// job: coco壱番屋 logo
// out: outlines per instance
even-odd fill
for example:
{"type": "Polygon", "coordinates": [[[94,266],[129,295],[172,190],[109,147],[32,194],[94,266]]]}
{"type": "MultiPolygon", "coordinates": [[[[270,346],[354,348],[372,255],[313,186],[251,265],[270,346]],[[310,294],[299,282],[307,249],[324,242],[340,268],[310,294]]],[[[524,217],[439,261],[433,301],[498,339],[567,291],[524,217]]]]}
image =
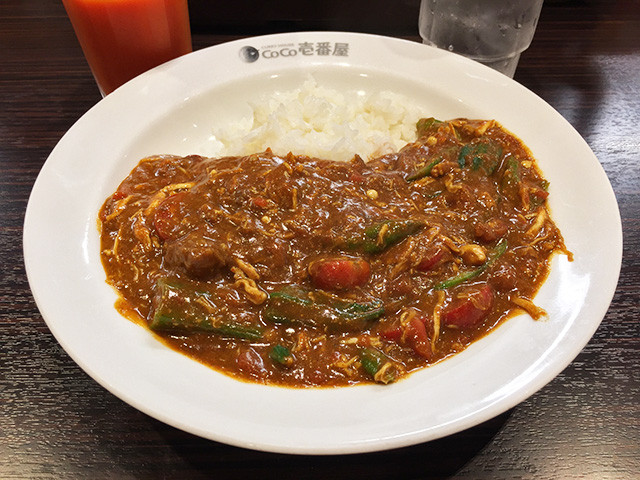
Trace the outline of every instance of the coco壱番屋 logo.
{"type": "Polygon", "coordinates": [[[259,48],[251,46],[245,46],[240,49],[239,55],[242,60],[247,63],[251,63],[255,62],[261,58],[267,59],[284,58],[288,58],[300,56],[332,56],[345,57],[349,56],[349,43],[335,42],[302,42],[297,44],[292,43],[277,45],[270,45],[259,48]]]}

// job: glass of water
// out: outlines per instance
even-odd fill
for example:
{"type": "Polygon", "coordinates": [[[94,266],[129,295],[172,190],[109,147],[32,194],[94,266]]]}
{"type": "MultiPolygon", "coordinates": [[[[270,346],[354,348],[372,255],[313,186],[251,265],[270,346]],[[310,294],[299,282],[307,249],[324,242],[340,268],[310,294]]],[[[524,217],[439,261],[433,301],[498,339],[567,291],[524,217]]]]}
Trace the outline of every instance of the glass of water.
{"type": "Polygon", "coordinates": [[[463,55],[497,70],[510,77],[514,75],[521,53],[529,47],[537,25],[543,0],[421,0],[419,28],[423,43],[463,55]]]}

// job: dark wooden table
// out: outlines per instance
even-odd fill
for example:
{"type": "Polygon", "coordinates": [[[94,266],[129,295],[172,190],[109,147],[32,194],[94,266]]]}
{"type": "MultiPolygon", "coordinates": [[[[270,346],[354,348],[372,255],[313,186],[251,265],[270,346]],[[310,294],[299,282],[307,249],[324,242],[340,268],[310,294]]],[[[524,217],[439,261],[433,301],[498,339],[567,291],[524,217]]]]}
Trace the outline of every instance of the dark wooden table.
{"type": "MultiPolygon", "coordinates": [[[[576,360],[551,383],[523,403],[485,424],[437,441],[388,452],[340,457],[300,457],[248,451],[195,437],[154,420],[119,400],[90,379],[58,345],[40,316],[27,283],[22,256],[22,223],[29,194],[42,163],[67,129],[100,97],[59,0],[3,0],[0,4],[0,479],[136,478],[368,478],[435,478],[640,479],[640,190],[640,1],[546,1],[532,47],[523,55],[515,78],[555,107],[585,138],[605,168],[616,193],[623,221],[625,246],[620,282],[613,302],[597,333],[576,360]]],[[[267,22],[243,29],[241,22],[209,32],[195,21],[194,48],[199,48],[258,33],[316,25],[300,14],[283,22],[267,22]]],[[[416,39],[417,0],[398,1],[398,15],[408,16],[380,25],[369,12],[365,30],[416,39]]],[[[343,18],[340,29],[358,25],[343,18]]],[[[329,28],[336,10],[320,25],[329,28]]],[[[210,2],[210,8],[225,8],[221,2],[210,2]]]]}

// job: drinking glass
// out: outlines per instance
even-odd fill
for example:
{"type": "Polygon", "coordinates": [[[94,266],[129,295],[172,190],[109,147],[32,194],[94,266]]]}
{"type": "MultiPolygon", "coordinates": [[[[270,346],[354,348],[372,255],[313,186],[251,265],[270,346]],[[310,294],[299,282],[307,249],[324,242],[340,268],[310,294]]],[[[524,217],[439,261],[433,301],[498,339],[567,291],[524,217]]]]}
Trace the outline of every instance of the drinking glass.
{"type": "Polygon", "coordinates": [[[543,0],[421,0],[419,30],[423,43],[463,55],[497,70],[510,77],[514,75],[521,53],[528,48],[534,35],[542,6],[543,0]]]}
{"type": "Polygon", "coordinates": [[[144,72],[171,59],[190,52],[192,49],[187,0],[62,0],[75,32],[102,95],[105,96],[127,81],[144,72]]]}

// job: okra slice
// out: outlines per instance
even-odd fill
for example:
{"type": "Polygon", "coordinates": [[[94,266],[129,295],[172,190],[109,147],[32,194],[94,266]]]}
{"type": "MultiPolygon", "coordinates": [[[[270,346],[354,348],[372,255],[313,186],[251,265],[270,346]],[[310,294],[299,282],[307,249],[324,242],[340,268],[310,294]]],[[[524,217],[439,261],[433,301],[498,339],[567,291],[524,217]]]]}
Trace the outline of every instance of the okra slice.
{"type": "Polygon", "coordinates": [[[290,350],[282,345],[276,344],[271,348],[269,352],[269,356],[273,362],[283,366],[288,367],[292,366],[294,362],[293,356],[290,350]]]}
{"type": "Polygon", "coordinates": [[[477,277],[483,273],[489,268],[494,265],[499,258],[505,253],[508,245],[506,239],[501,239],[489,256],[486,262],[477,268],[473,270],[466,271],[439,283],[434,286],[434,289],[439,290],[445,290],[454,287],[477,277]]]}
{"type": "Polygon", "coordinates": [[[403,370],[399,365],[381,351],[368,347],[360,349],[360,362],[363,369],[369,375],[378,383],[388,384],[394,382],[403,375],[403,370]]]}
{"type": "Polygon", "coordinates": [[[366,253],[377,253],[381,252],[405,239],[407,237],[417,232],[425,226],[425,222],[410,220],[387,220],[370,225],[359,235],[351,238],[346,241],[346,249],[366,253]]]}
{"type": "Polygon", "coordinates": [[[384,313],[383,301],[376,299],[356,302],[342,299],[321,290],[310,290],[298,285],[291,285],[271,293],[263,311],[263,320],[274,323],[293,324],[321,328],[330,333],[341,332],[362,331],[373,321],[381,317],[384,313]]]}
{"type": "Polygon", "coordinates": [[[416,124],[417,136],[419,138],[429,133],[436,133],[438,128],[443,122],[432,117],[428,117],[430,118],[425,118],[419,119],[416,124]]]}
{"type": "Polygon", "coordinates": [[[214,295],[199,288],[193,283],[174,279],[160,278],[157,283],[157,294],[154,302],[155,306],[148,327],[155,332],[186,335],[201,332],[252,340],[262,338],[262,329],[256,326],[242,324],[228,318],[228,313],[224,307],[218,305],[214,295]]]}

